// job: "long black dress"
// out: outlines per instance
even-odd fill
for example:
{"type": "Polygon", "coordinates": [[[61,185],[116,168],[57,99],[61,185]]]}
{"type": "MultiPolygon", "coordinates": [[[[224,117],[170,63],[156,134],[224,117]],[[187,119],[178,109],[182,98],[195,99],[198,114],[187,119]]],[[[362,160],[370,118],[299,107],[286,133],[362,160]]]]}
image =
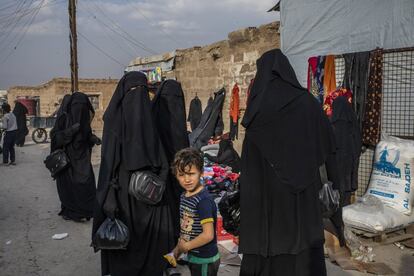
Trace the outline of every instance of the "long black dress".
{"type": "Polygon", "coordinates": [[[257,63],[257,72],[252,90],[248,100],[248,106],[242,124],[247,130],[243,145],[240,183],[241,191],[241,211],[240,248],[243,257],[240,275],[299,276],[309,275],[320,276],[326,275],[323,248],[324,237],[322,216],[318,196],[321,185],[318,167],[323,164],[334,151],[334,142],[332,130],[318,103],[306,90],[301,87],[289,62],[279,49],[264,53],[257,63]]]}
{"type": "Polygon", "coordinates": [[[362,142],[361,135],[357,118],[350,104],[345,97],[339,97],[333,101],[332,107],[333,111],[331,119],[336,141],[336,157],[338,165],[338,175],[339,173],[341,191],[343,192],[342,197],[342,205],[344,206],[349,205],[352,193],[358,189],[358,174],[359,160],[361,153],[362,142]]]}
{"type": "Polygon", "coordinates": [[[16,140],[15,144],[18,146],[22,147],[23,146],[25,142],[25,138],[29,132],[26,122],[26,114],[28,113],[28,109],[21,103],[17,101],[16,100],[15,106],[13,110],[14,115],[16,116],[17,126],[18,127],[16,136],[16,140]]]}
{"type": "Polygon", "coordinates": [[[196,148],[200,149],[202,146],[207,145],[208,141],[212,136],[217,135],[221,135],[223,132],[224,126],[222,118],[222,111],[225,98],[225,89],[223,88],[218,91],[214,93],[214,98],[213,102],[208,104],[203,113],[198,127],[189,134],[190,146],[196,148]]]}
{"type": "Polygon", "coordinates": [[[120,80],[107,109],[104,115],[104,125],[102,147],[102,156],[92,234],[94,234],[107,216],[112,216],[111,212],[116,212],[104,208],[112,197],[107,197],[110,181],[117,177],[119,187],[116,217],[126,224],[130,232],[130,240],[126,250],[101,250],[102,275],[121,276],[127,275],[131,276],[146,275],[161,276],[168,264],[163,258],[163,255],[171,251],[176,243],[172,213],[166,194],[158,205],[146,205],[128,194],[128,186],[130,177],[133,171],[142,170],[151,170],[169,183],[168,178],[169,168],[153,116],[152,109],[147,87],[147,80],[144,74],[137,72],[129,72],[120,80]]]}
{"type": "MultiPolygon", "coordinates": [[[[184,94],[180,83],[174,80],[166,80],[160,85],[153,102],[153,110],[155,121],[166,156],[168,164],[172,164],[175,154],[180,150],[184,148],[189,147],[189,143],[185,120],[186,116],[185,111],[185,105],[184,94]]],[[[179,184],[174,175],[170,172],[169,176],[170,182],[168,193],[168,201],[170,205],[175,225],[175,236],[178,240],[180,229],[180,217],[179,210],[180,196],[183,191],[182,187],[179,184]]]]}
{"type": "Polygon", "coordinates": [[[58,193],[61,203],[61,210],[59,214],[64,218],[79,221],[85,218],[90,219],[93,215],[93,209],[96,189],[95,178],[91,162],[91,151],[94,144],[92,131],[90,125],[93,118],[94,112],[93,108],[87,96],[83,93],[79,92],[75,92],[70,96],[68,95],[64,97],[61,107],[58,112],[57,122],[51,132],[51,151],[61,148],[63,148],[70,160],[70,167],[61,173],[57,175],[56,180],[58,193]],[[77,128],[72,127],[77,124],[79,124],[77,128]]]}
{"type": "Polygon", "coordinates": [[[191,100],[190,104],[188,117],[187,121],[190,122],[191,129],[192,131],[196,129],[200,122],[202,114],[202,104],[199,98],[197,96],[191,100]]]}

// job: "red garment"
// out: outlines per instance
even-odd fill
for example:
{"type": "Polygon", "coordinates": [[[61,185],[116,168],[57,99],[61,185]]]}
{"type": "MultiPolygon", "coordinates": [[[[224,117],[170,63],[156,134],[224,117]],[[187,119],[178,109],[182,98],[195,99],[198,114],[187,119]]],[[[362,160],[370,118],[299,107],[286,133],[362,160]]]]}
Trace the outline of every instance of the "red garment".
{"type": "Polygon", "coordinates": [[[328,94],[328,95],[325,99],[323,107],[323,109],[329,118],[332,114],[332,104],[335,99],[340,96],[345,96],[350,104],[351,102],[352,104],[352,92],[348,89],[344,88],[340,88],[336,90],[328,94]]]}
{"type": "Polygon", "coordinates": [[[230,117],[233,123],[237,123],[239,118],[240,101],[239,96],[239,88],[237,84],[237,82],[233,87],[231,100],[230,103],[230,117]]]}

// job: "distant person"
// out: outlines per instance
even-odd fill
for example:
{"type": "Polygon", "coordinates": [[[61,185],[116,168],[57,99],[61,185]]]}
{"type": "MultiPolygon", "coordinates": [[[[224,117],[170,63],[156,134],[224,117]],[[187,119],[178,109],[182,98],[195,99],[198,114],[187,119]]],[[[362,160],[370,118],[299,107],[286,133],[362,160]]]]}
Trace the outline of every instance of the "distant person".
{"type": "Polygon", "coordinates": [[[5,134],[3,142],[3,165],[16,165],[15,160],[15,151],[14,147],[16,139],[16,136],[18,128],[16,120],[16,116],[12,113],[10,105],[6,103],[2,107],[4,115],[2,120],[3,124],[4,131],[5,129],[5,134]],[[9,161],[9,155],[10,157],[10,164],[9,161]]]}
{"type": "Polygon", "coordinates": [[[15,144],[20,147],[24,146],[25,140],[25,138],[29,132],[26,121],[26,114],[28,113],[28,109],[21,103],[17,101],[16,100],[15,105],[15,106],[13,110],[14,115],[16,116],[17,124],[18,129],[16,135],[16,139],[15,144]]]}
{"type": "Polygon", "coordinates": [[[59,149],[63,149],[67,155],[70,161],[70,167],[56,175],[57,188],[61,204],[61,210],[59,214],[63,219],[81,222],[88,220],[92,217],[96,190],[95,178],[91,162],[92,147],[100,142],[99,138],[92,134],[91,126],[91,122],[95,113],[93,108],[87,96],[84,93],[76,92],[71,95],[65,95],[57,115],[56,123],[51,132],[51,152],[59,149]]]}
{"type": "Polygon", "coordinates": [[[181,229],[181,233],[179,241],[173,252],[176,259],[183,253],[187,253],[190,271],[192,276],[216,276],[220,265],[220,256],[218,251],[216,234],[217,208],[213,198],[200,182],[200,178],[203,172],[203,159],[202,155],[198,150],[191,148],[187,148],[177,152],[172,168],[181,186],[185,191],[181,196],[180,207],[181,229]]]}

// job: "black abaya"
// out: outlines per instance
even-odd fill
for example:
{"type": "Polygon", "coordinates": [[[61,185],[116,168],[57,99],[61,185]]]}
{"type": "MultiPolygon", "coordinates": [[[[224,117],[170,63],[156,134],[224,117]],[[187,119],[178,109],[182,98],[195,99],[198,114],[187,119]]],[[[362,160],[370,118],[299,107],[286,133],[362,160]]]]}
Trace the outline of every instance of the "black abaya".
{"type": "Polygon", "coordinates": [[[301,87],[289,62],[279,49],[264,53],[257,63],[257,72],[242,124],[246,129],[246,136],[243,144],[241,174],[240,178],[241,204],[240,253],[252,256],[242,260],[241,275],[316,275],[321,276],[326,275],[323,253],[312,257],[314,251],[320,252],[324,241],[322,216],[318,196],[321,184],[318,168],[334,153],[334,139],[328,120],[314,97],[301,87]],[[265,264],[265,270],[253,269],[265,264]],[[308,269],[295,270],[295,268],[304,266],[308,269]]]}
{"type": "Polygon", "coordinates": [[[61,148],[64,149],[70,161],[70,167],[56,176],[57,189],[61,203],[61,210],[59,214],[66,219],[70,219],[78,221],[84,218],[88,219],[93,216],[93,208],[96,190],[94,173],[91,163],[91,152],[93,144],[91,140],[93,136],[90,124],[93,118],[94,110],[88,98],[84,93],[76,92],[70,96],[66,96],[58,113],[57,121],[51,133],[51,151],[61,148]],[[74,128],[75,123],[79,126],[74,128]]]}
{"type": "Polygon", "coordinates": [[[222,117],[222,110],[224,102],[225,96],[225,92],[224,87],[218,91],[214,93],[214,98],[213,102],[206,107],[203,113],[198,127],[189,134],[190,146],[199,149],[203,146],[207,145],[208,141],[212,136],[217,135],[222,135],[224,127],[222,117]]]}
{"type": "Polygon", "coordinates": [[[94,214],[93,235],[107,216],[111,216],[115,213],[117,218],[126,224],[130,233],[130,240],[126,250],[101,250],[102,275],[121,276],[127,275],[131,276],[146,275],[161,276],[168,264],[162,256],[174,248],[176,242],[170,204],[168,200],[168,191],[164,195],[162,201],[156,205],[148,205],[137,200],[128,194],[129,179],[132,172],[139,170],[150,170],[157,174],[169,184],[168,177],[169,166],[164,152],[153,116],[152,109],[147,87],[147,80],[144,74],[137,72],[129,72],[120,80],[104,116],[104,126],[102,146],[102,157],[97,194],[97,202],[94,214]],[[119,211],[104,209],[104,205],[115,205],[107,203],[113,198],[107,196],[109,189],[109,183],[117,177],[119,188],[116,192],[119,200],[116,204],[119,211]]]}
{"type": "Polygon", "coordinates": [[[15,143],[16,145],[21,147],[23,146],[25,142],[25,138],[29,132],[26,121],[26,114],[28,113],[28,109],[21,103],[17,101],[16,100],[15,106],[13,110],[14,115],[16,116],[16,120],[18,129],[17,130],[15,143]]]}
{"type": "Polygon", "coordinates": [[[202,104],[199,98],[196,96],[195,98],[191,100],[190,104],[188,117],[187,121],[190,122],[191,129],[192,131],[196,129],[200,122],[202,114],[202,104]]]}
{"type": "Polygon", "coordinates": [[[342,194],[342,205],[344,206],[349,205],[352,192],[356,191],[358,187],[358,176],[359,160],[361,153],[362,142],[360,130],[357,118],[350,104],[345,97],[339,97],[333,101],[332,108],[333,111],[331,121],[335,135],[336,145],[336,158],[338,166],[338,172],[342,194]]]}
{"type": "MultiPolygon", "coordinates": [[[[188,147],[189,145],[186,123],[184,94],[180,83],[174,80],[166,80],[160,85],[153,102],[153,110],[155,121],[162,144],[165,151],[168,164],[172,164],[175,154],[180,150],[188,147]]],[[[184,191],[172,173],[170,173],[169,177],[171,184],[167,187],[171,188],[167,192],[169,197],[168,201],[170,205],[175,225],[175,235],[178,240],[180,229],[180,216],[179,212],[180,194],[184,191]]]]}

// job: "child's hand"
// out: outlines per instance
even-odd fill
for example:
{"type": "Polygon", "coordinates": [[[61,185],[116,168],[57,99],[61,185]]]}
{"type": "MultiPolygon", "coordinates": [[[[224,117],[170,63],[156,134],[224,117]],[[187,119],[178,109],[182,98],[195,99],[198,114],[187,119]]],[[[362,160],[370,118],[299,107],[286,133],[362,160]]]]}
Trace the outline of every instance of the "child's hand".
{"type": "Polygon", "coordinates": [[[175,258],[175,259],[179,260],[178,259],[182,253],[183,252],[180,252],[178,245],[172,250],[174,251],[172,251],[175,258]]]}
{"type": "Polygon", "coordinates": [[[177,245],[178,250],[182,253],[187,253],[189,250],[187,246],[187,242],[185,240],[181,239],[179,239],[179,241],[177,245]]]}

